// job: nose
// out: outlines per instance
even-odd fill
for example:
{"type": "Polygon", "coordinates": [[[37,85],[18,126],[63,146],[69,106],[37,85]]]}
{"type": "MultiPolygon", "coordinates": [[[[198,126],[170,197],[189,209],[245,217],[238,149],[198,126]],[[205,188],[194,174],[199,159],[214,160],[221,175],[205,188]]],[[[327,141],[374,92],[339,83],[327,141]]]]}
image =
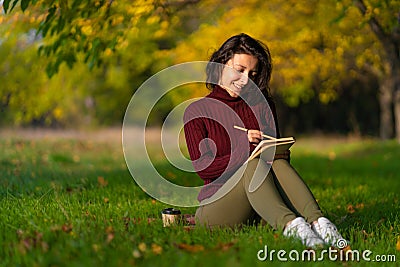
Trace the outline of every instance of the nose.
{"type": "Polygon", "coordinates": [[[243,72],[241,75],[240,80],[241,84],[246,85],[248,82],[248,78],[249,80],[248,75],[248,73],[247,72],[243,72]]]}

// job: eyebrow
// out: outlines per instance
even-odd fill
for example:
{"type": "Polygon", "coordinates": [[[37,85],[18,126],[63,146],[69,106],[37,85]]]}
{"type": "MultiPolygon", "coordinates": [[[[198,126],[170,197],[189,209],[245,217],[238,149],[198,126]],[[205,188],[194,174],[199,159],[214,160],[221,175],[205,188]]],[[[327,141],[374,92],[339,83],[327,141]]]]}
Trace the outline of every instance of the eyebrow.
{"type": "MultiPolygon", "coordinates": [[[[235,63],[233,64],[241,67],[245,69],[247,69],[247,67],[242,65],[238,63],[235,63]]],[[[254,72],[257,72],[257,69],[253,69],[250,71],[254,72]]]]}

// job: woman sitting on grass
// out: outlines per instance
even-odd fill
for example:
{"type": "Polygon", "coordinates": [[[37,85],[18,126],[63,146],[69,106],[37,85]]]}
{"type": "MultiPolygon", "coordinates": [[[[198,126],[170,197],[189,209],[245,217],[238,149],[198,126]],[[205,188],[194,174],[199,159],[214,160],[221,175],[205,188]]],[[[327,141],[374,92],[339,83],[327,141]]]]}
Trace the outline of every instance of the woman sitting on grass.
{"type": "Polygon", "coordinates": [[[283,230],[283,236],[299,238],[307,247],[317,247],[325,245],[335,246],[338,240],[342,239],[334,224],[324,217],[315,199],[307,186],[289,162],[289,151],[282,155],[276,155],[273,162],[266,162],[257,157],[246,164],[243,164],[263,137],[263,133],[275,134],[279,138],[275,108],[269,93],[269,85],[272,69],[270,52],[267,46],[245,34],[240,34],[230,38],[212,55],[207,67],[207,87],[212,91],[207,96],[193,103],[184,112],[184,129],[188,150],[195,169],[205,184],[198,197],[200,204],[195,216],[198,223],[211,227],[220,226],[233,227],[260,217],[276,229],[283,230]],[[252,179],[261,180],[261,184],[254,190],[249,189],[252,179]],[[247,129],[247,133],[233,128],[234,125],[240,125],[247,129]]]}

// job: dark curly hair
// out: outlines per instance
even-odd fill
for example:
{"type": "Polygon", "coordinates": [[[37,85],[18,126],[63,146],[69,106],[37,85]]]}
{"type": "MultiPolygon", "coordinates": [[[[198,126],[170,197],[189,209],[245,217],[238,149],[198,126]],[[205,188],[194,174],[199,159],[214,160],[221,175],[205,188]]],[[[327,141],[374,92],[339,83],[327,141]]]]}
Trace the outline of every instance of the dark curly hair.
{"type": "Polygon", "coordinates": [[[257,74],[252,80],[258,87],[262,91],[264,95],[269,96],[269,83],[271,78],[272,68],[272,61],[269,49],[267,46],[260,41],[255,39],[244,33],[242,33],[231,37],[223,43],[219,49],[212,54],[206,69],[207,79],[206,84],[207,88],[211,90],[215,88],[216,84],[219,80],[223,68],[222,64],[225,65],[236,54],[246,54],[254,56],[258,59],[257,74]],[[220,64],[211,64],[213,63],[220,63],[220,64]]]}

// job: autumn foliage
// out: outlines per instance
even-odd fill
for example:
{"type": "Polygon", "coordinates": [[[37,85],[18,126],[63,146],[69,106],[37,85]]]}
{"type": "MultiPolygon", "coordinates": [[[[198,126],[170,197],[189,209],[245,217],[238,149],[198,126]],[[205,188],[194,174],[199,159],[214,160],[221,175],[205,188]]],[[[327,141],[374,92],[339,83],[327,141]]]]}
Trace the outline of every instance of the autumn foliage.
{"type": "MultiPolygon", "coordinates": [[[[173,64],[197,60],[207,60],[212,52],[228,37],[239,32],[245,32],[267,43],[272,52],[274,64],[272,91],[280,107],[283,118],[289,125],[288,130],[311,130],[317,128],[362,134],[374,134],[389,139],[400,124],[400,111],[397,99],[400,59],[391,52],[399,49],[399,18],[400,2],[371,0],[359,1],[300,1],[288,0],[258,1],[254,0],[229,2],[218,0],[165,1],[161,0],[143,1],[112,1],[108,0],[74,1],[4,0],[3,7],[8,12],[0,16],[1,47],[0,58],[0,72],[5,79],[0,86],[0,108],[6,111],[0,122],[8,124],[70,126],[84,124],[111,124],[120,122],[129,99],[142,82],[158,71],[173,64]],[[303,129],[293,121],[302,120],[301,113],[307,113],[317,110],[321,117],[315,115],[310,118],[310,124],[303,129]],[[325,121],[337,121],[333,126],[325,121]],[[299,117],[295,118],[287,114],[294,113],[299,117]],[[297,109],[305,105],[302,111],[297,109]],[[339,112],[335,117],[333,111],[339,112]]],[[[203,90],[192,90],[188,95],[171,94],[160,107],[159,115],[150,118],[151,122],[158,125],[176,103],[192,97],[204,95],[203,90]]]]}

